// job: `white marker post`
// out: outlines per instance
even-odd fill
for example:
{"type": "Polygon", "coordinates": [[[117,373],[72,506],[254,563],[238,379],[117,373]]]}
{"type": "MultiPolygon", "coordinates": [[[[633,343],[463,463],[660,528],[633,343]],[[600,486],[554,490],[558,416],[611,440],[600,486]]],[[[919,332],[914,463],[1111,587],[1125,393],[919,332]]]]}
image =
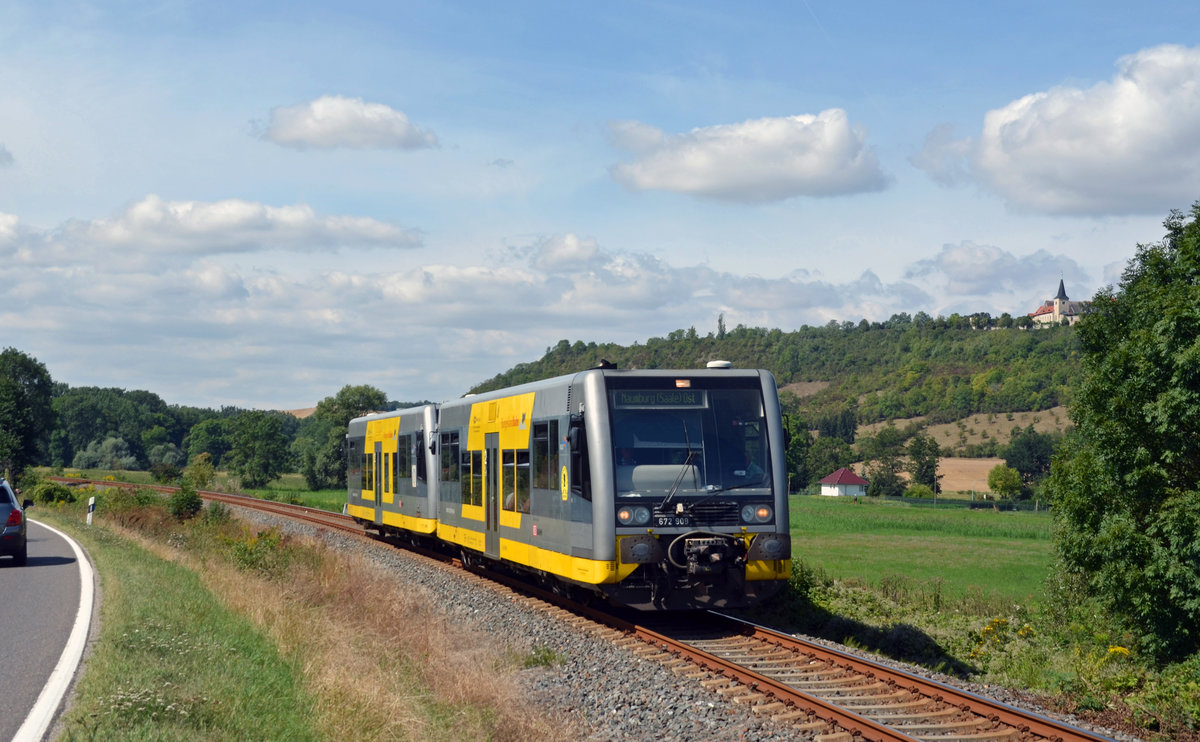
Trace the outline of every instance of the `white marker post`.
{"type": "Polygon", "coordinates": [[[93,496],[89,498],[87,518],[87,525],[92,526],[93,514],[95,507],[95,497],[93,496]]]}

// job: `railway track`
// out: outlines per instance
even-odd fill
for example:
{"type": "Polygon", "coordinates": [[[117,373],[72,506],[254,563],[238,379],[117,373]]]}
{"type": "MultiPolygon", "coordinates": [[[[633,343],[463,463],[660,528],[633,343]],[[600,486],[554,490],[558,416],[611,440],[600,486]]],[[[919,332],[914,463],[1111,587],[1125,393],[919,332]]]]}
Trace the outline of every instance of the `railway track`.
{"type": "MultiPolygon", "coordinates": [[[[1109,740],[1103,736],[969,692],[822,645],[714,613],[667,621],[655,613],[631,619],[629,614],[583,605],[509,575],[472,570],[513,589],[518,597],[542,611],[553,611],[578,627],[602,633],[640,657],[661,662],[678,675],[691,677],[717,694],[825,742],[924,740],[928,742],[1037,742],[1042,740],[1065,742],[1109,740]]],[[[347,515],[240,495],[202,491],[201,498],[265,512],[328,529],[368,536],[368,532],[347,515]]],[[[178,488],[63,478],[50,478],[65,483],[115,487],[143,486],[165,494],[178,488]]]]}

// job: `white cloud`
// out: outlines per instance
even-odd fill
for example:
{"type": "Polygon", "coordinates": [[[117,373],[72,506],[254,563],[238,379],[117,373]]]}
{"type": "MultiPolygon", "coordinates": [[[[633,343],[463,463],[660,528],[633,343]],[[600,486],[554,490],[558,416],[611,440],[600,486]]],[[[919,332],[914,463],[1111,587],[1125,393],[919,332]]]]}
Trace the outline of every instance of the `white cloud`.
{"type": "Polygon", "coordinates": [[[931,313],[947,314],[956,311],[987,311],[1017,313],[1031,310],[1043,300],[1053,295],[1060,277],[1070,286],[1069,295],[1081,299],[1091,295],[1094,285],[1091,278],[1076,261],[1065,255],[1055,255],[1041,249],[1021,257],[995,246],[965,241],[955,244],[945,244],[937,255],[911,263],[903,274],[906,280],[920,283],[931,296],[936,297],[931,313]]]}
{"type": "Polygon", "coordinates": [[[1014,207],[1043,213],[1084,215],[1158,213],[1188,205],[1200,190],[1200,49],[1166,44],[1118,59],[1116,76],[1086,89],[1063,86],[1025,96],[987,114],[978,139],[952,140],[943,126],[931,133],[923,152],[910,160],[941,183],[960,182],[967,166],[974,180],[1007,200],[1014,207]]]}
{"type": "Polygon", "coordinates": [[[275,250],[309,253],[348,248],[413,248],[421,245],[419,232],[365,217],[320,215],[304,204],[277,207],[235,199],[210,202],[188,201],[169,202],[153,194],[131,204],[111,218],[85,221],[75,219],[52,231],[22,230],[13,218],[0,214],[0,250],[7,241],[23,262],[71,265],[90,263],[102,257],[129,267],[157,263],[179,255],[196,257],[275,250]]]}
{"type": "Polygon", "coordinates": [[[645,123],[626,121],[609,124],[610,140],[635,156],[635,160],[612,167],[613,179],[634,190],[664,190],[735,202],[769,202],[800,196],[830,196],[882,190],[888,183],[862,128],[851,126],[843,109],[829,109],[818,114],[749,120],[741,123],[698,128],[686,133],[668,136],[645,123]]]}
{"type": "MultiPolygon", "coordinates": [[[[902,281],[885,281],[870,270],[844,283],[831,282],[801,269],[779,279],[725,272],[703,265],[677,265],[650,254],[608,248],[594,238],[567,232],[530,241],[494,259],[462,260],[446,255],[435,262],[383,267],[352,252],[340,270],[311,270],[298,263],[254,270],[221,259],[231,246],[256,242],[245,233],[298,235],[311,228],[320,235],[334,228],[302,208],[278,213],[263,205],[238,202],[170,204],[151,198],[135,204],[112,219],[70,223],[54,230],[29,230],[10,216],[0,216],[0,247],[13,240],[29,251],[55,251],[55,259],[10,261],[0,293],[0,320],[8,342],[40,358],[58,381],[148,389],[175,403],[296,407],[309,405],[348,383],[372,383],[401,399],[449,398],[520,361],[533,359],[562,338],[629,343],[693,326],[702,333],[714,330],[718,314],[732,327],[741,324],[785,329],[862,318],[881,320],[899,312],[949,313],[959,301],[972,309],[1017,312],[1048,295],[1047,275],[1078,271],[1070,260],[1041,252],[1019,258],[995,247],[964,243],[944,246],[936,257],[914,263],[902,281]],[[170,262],[108,260],[102,247],[171,254],[170,262]],[[142,359],[136,364],[91,362],[114,354],[142,359]]],[[[356,218],[342,217],[331,222],[356,234],[381,228],[355,229],[356,218]]],[[[309,244],[291,236],[295,250],[309,244]]]]}
{"type": "Polygon", "coordinates": [[[412,124],[404,113],[381,103],[367,103],[363,99],[326,95],[307,103],[271,109],[269,123],[261,136],[280,145],[300,149],[314,148],[323,149],[344,148],[361,149],[417,149],[438,146],[437,136],[412,124]]]}

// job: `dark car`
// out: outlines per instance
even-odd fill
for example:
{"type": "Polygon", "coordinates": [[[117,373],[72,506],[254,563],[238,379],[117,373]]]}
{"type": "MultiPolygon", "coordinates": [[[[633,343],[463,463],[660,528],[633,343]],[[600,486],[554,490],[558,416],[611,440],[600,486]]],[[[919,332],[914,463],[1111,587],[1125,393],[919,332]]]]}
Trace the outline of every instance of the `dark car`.
{"type": "Polygon", "coordinates": [[[0,556],[12,556],[16,565],[21,566],[25,565],[27,560],[27,528],[24,510],[33,505],[32,501],[27,499],[21,502],[13,489],[5,479],[0,478],[0,524],[3,524],[3,529],[0,533],[0,556]]]}

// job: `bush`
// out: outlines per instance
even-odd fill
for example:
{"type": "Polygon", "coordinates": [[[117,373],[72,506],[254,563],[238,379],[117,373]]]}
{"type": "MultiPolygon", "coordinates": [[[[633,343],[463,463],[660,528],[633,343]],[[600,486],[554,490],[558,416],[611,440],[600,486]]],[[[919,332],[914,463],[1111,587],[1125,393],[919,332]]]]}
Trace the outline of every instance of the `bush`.
{"type": "Polygon", "coordinates": [[[27,490],[28,496],[36,502],[45,503],[72,503],[76,501],[75,493],[71,488],[59,483],[44,480],[38,482],[27,490]]]}
{"type": "Polygon", "coordinates": [[[178,466],[174,464],[160,462],[151,465],[150,472],[153,479],[158,483],[165,484],[176,481],[180,478],[182,472],[178,466]]]}
{"type": "Polygon", "coordinates": [[[223,503],[215,500],[211,500],[204,512],[204,518],[206,522],[214,524],[222,524],[230,521],[232,516],[230,509],[223,503]]]}
{"type": "Polygon", "coordinates": [[[180,489],[169,497],[167,507],[172,516],[181,521],[190,519],[196,516],[203,507],[203,502],[197,493],[194,486],[185,479],[180,489]]]}
{"type": "Polygon", "coordinates": [[[934,498],[934,491],[927,485],[918,483],[910,486],[904,491],[903,496],[910,498],[934,498]]]}

